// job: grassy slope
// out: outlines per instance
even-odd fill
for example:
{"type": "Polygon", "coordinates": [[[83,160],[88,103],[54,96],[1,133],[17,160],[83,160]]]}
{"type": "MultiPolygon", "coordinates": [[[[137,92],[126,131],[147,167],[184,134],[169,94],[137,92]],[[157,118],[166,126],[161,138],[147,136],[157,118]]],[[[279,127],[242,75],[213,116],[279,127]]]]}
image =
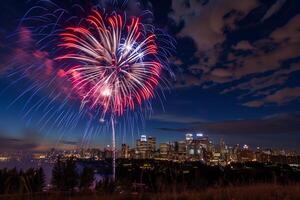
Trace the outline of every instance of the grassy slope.
{"type": "Polygon", "coordinates": [[[196,200],[251,200],[300,200],[300,185],[281,186],[277,185],[265,184],[257,184],[259,185],[241,186],[237,186],[218,188],[211,188],[201,191],[186,191],[181,193],[171,192],[155,194],[131,195],[120,195],[122,194],[106,195],[93,193],[82,195],[84,194],[72,196],[64,196],[57,194],[46,194],[31,196],[18,196],[12,195],[4,196],[0,197],[0,200],[30,200],[96,200],[117,200],[134,199],[157,200],[189,200],[187,199],[196,200]]]}

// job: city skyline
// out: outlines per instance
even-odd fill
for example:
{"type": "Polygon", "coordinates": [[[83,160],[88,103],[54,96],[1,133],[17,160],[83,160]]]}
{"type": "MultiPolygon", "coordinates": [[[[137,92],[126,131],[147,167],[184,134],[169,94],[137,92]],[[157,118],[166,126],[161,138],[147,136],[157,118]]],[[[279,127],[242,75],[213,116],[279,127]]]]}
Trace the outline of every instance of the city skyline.
{"type": "MultiPolygon", "coordinates": [[[[190,141],[205,140],[210,144],[216,146],[220,146],[222,142],[227,149],[236,147],[242,149],[248,149],[252,151],[261,150],[268,151],[285,152],[293,152],[296,154],[300,153],[297,149],[289,148],[281,148],[265,146],[252,146],[246,143],[229,143],[222,138],[218,138],[218,140],[213,140],[207,135],[200,132],[191,132],[182,134],[182,137],[177,140],[173,139],[162,141],[155,137],[151,135],[142,134],[138,137],[132,143],[128,143],[120,141],[116,144],[116,150],[119,158],[121,153],[124,146],[131,150],[138,149],[140,145],[143,150],[150,148],[154,152],[159,152],[161,145],[167,145],[184,144],[185,148],[189,140],[190,141]],[[150,147],[147,146],[150,141],[150,147]]],[[[44,149],[39,149],[31,151],[25,151],[21,149],[17,151],[11,150],[3,151],[1,152],[5,154],[24,153],[30,155],[36,153],[43,153],[51,151],[55,149],[58,151],[68,151],[72,152],[73,151],[94,149],[100,151],[113,149],[111,143],[100,145],[100,144],[93,146],[81,146],[76,143],[64,141],[60,145],[54,146],[49,146],[44,149]]]]}
{"type": "MultiPolygon", "coordinates": [[[[213,143],[208,136],[203,135],[203,133],[187,133],[182,140],[162,143],[157,143],[156,137],[142,135],[136,141],[135,145],[131,146],[124,143],[116,149],[116,157],[118,162],[146,162],[168,161],[176,163],[189,163],[187,162],[201,163],[210,166],[220,166],[225,167],[232,164],[253,163],[260,163],[266,165],[274,164],[283,165],[288,165],[292,167],[299,167],[300,163],[300,156],[298,152],[290,149],[275,149],[260,147],[251,148],[246,144],[228,144],[222,139],[217,143],[213,143]]],[[[24,169],[30,166],[35,166],[52,165],[59,160],[66,160],[71,159],[75,160],[79,163],[81,162],[94,163],[96,167],[98,162],[99,165],[106,163],[113,158],[113,150],[110,144],[104,147],[89,148],[59,149],[52,148],[46,151],[40,152],[0,152],[0,166],[9,166],[13,165],[18,166],[24,164],[24,169]]],[[[48,170],[47,174],[51,173],[48,170]]]]}

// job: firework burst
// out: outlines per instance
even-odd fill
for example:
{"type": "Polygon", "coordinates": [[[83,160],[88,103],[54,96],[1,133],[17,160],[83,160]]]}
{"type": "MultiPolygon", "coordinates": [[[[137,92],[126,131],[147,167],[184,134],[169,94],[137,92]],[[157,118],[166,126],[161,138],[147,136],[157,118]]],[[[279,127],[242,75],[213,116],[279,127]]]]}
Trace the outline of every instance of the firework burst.
{"type": "Polygon", "coordinates": [[[43,114],[37,123],[43,129],[48,129],[47,133],[57,126],[62,138],[65,133],[78,129],[82,121],[87,119],[86,128],[83,135],[83,141],[90,141],[92,136],[111,130],[112,134],[113,166],[113,179],[115,175],[115,127],[116,117],[118,117],[118,132],[125,134],[129,128],[133,136],[138,124],[143,124],[144,112],[138,111],[151,111],[151,105],[150,101],[155,95],[160,98],[158,88],[164,90],[168,84],[164,77],[165,73],[174,76],[168,66],[168,57],[174,48],[172,38],[155,28],[151,23],[147,23],[150,12],[142,11],[140,17],[128,16],[122,6],[115,9],[115,2],[123,1],[113,1],[111,12],[103,12],[109,10],[99,4],[86,11],[80,4],[75,4],[71,7],[63,8],[51,0],[49,1],[38,1],[38,4],[29,9],[21,20],[18,35],[20,35],[20,43],[15,50],[18,59],[12,58],[12,66],[18,66],[12,68],[7,77],[11,77],[14,83],[21,83],[25,89],[9,106],[26,95],[31,94],[22,109],[25,113],[24,117],[39,111],[43,114]],[[81,105],[79,111],[77,102],[79,98],[81,105]],[[24,80],[29,80],[27,89],[24,80]],[[30,102],[35,98],[42,98],[39,100],[30,102]],[[86,12],[91,13],[87,18],[86,12]],[[105,123],[109,119],[111,123],[105,123]]]}
{"type": "Polygon", "coordinates": [[[103,115],[108,112],[118,116],[122,115],[126,109],[134,110],[135,105],[141,105],[143,101],[150,99],[154,94],[154,90],[159,82],[162,69],[162,65],[158,57],[158,48],[156,42],[156,37],[153,33],[146,30],[138,17],[132,17],[127,23],[124,19],[124,17],[118,14],[113,14],[108,17],[103,17],[99,11],[93,10],[91,15],[87,17],[85,26],[69,27],[61,36],[63,41],[59,46],[64,48],[66,53],[55,59],[60,60],[70,60],[77,63],[68,69],[68,73],[71,77],[74,91],[81,97],[83,106],[88,105],[92,108],[97,107],[101,108],[103,115]]]}
{"type": "Polygon", "coordinates": [[[113,180],[115,180],[115,161],[116,157],[115,136],[115,116],[121,116],[127,110],[134,110],[136,105],[140,105],[154,96],[154,92],[161,79],[162,66],[159,57],[155,34],[147,29],[140,21],[139,17],[132,17],[128,22],[123,15],[114,13],[109,16],[103,16],[98,10],[93,10],[91,15],[86,18],[84,25],[69,27],[60,35],[62,42],[59,46],[64,50],[62,55],[56,58],[56,60],[69,62],[73,63],[67,71],[72,83],[73,90],[77,96],[81,98],[81,107],[88,107],[89,109],[100,108],[103,117],[109,112],[111,116],[113,163],[113,180]]]}

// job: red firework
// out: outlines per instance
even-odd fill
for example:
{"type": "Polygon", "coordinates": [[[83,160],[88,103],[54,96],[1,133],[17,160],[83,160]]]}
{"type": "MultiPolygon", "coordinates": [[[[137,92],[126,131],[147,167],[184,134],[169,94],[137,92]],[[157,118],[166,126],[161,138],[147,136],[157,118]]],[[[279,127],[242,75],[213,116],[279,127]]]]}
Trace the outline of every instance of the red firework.
{"type": "Polygon", "coordinates": [[[83,106],[100,107],[103,115],[108,112],[112,112],[113,115],[122,115],[126,109],[133,110],[136,105],[141,105],[143,101],[148,100],[154,96],[154,90],[159,83],[162,69],[162,65],[159,59],[156,38],[153,32],[147,30],[138,17],[133,17],[127,22],[124,17],[118,14],[113,14],[105,18],[100,12],[94,10],[83,25],[72,27],[68,27],[65,32],[61,34],[62,42],[59,46],[64,48],[64,55],[58,57],[57,60],[67,60],[72,63],[67,72],[70,76],[74,90],[81,100],[83,106]]]}

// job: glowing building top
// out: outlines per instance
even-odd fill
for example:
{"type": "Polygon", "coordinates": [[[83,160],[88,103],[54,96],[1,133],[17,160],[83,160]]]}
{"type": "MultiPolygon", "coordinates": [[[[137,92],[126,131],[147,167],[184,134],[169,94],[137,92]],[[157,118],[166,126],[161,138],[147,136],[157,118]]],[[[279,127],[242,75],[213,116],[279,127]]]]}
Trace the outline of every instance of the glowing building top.
{"type": "Polygon", "coordinates": [[[186,136],[186,141],[192,141],[193,139],[193,134],[189,133],[188,133],[184,136],[186,136]]]}
{"type": "Polygon", "coordinates": [[[139,140],[143,141],[147,141],[147,139],[146,135],[141,135],[141,139],[139,140]]]}
{"type": "Polygon", "coordinates": [[[200,133],[196,133],[196,137],[198,138],[202,138],[204,136],[203,133],[199,132],[200,133]]]}

